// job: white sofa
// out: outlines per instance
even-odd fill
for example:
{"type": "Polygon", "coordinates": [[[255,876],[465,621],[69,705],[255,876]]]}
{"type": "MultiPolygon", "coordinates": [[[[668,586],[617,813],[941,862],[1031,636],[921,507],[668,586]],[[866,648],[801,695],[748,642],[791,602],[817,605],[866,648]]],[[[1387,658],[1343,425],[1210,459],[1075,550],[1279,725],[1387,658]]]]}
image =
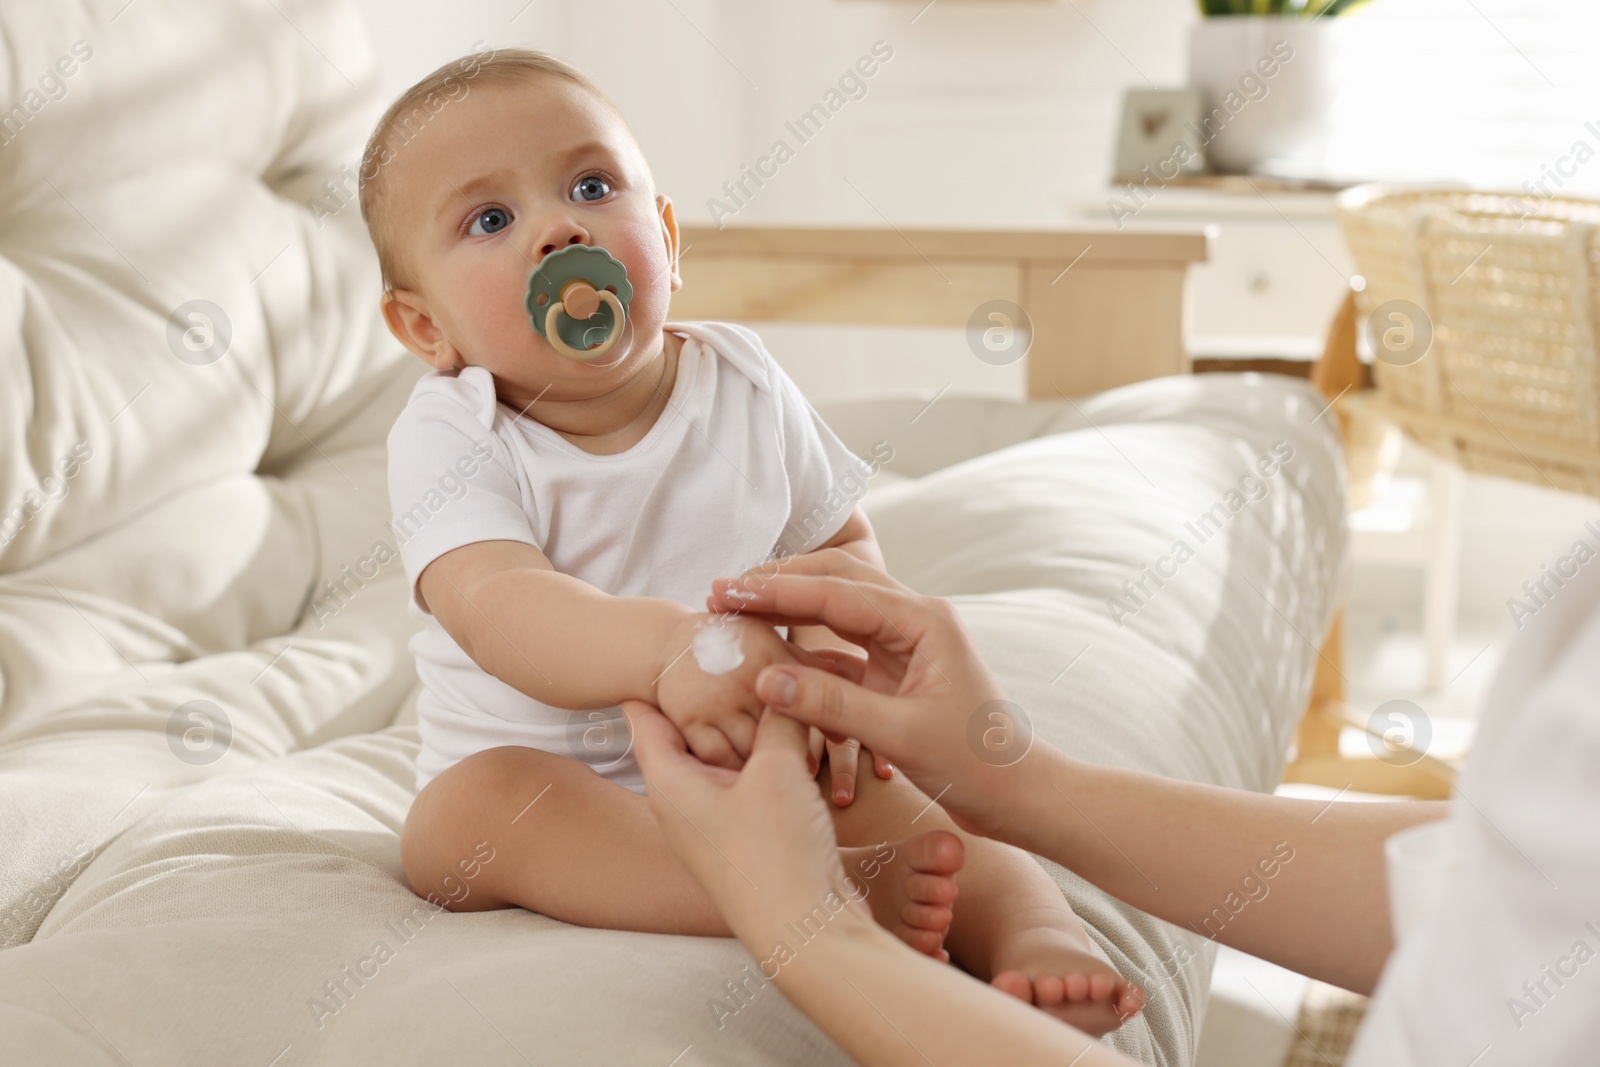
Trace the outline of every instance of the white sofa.
{"type": "MultiPolygon", "coordinates": [[[[383,438],[418,369],[376,318],[377,271],[355,206],[335,196],[381,106],[358,18],[346,2],[140,0],[120,11],[33,2],[0,8],[0,79],[27,112],[0,133],[0,709],[0,1063],[23,1063],[843,1063],[843,1053],[769,988],[720,1028],[709,1006],[748,959],[734,942],[582,930],[525,912],[430,916],[401,881],[396,838],[412,796],[414,685],[400,567],[373,550],[387,539],[383,438]],[[168,315],[193,299],[222,308],[232,336],[189,334],[168,315]]],[[[1303,382],[1254,376],[1161,379],[1079,401],[1022,405],[963,398],[894,398],[823,406],[822,412],[857,452],[886,440],[896,453],[866,502],[892,571],[914,588],[955,599],[985,655],[1048,740],[1088,758],[1258,790],[1276,784],[1344,569],[1342,470],[1331,421],[1303,382]],[[1275,445],[1294,452],[1259,495],[1241,480],[1275,445]],[[1148,565],[1174,574],[1133,603],[1122,588],[1148,565]],[[1211,509],[1214,531],[1202,543],[1186,526],[1211,509]],[[1180,538],[1194,557],[1171,562],[1180,538]]],[[[1201,937],[1154,920],[1051,868],[1109,960],[1153,989],[1150,1008],[1109,1040],[1152,1064],[1190,1063],[1212,958],[1201,937]]]]}

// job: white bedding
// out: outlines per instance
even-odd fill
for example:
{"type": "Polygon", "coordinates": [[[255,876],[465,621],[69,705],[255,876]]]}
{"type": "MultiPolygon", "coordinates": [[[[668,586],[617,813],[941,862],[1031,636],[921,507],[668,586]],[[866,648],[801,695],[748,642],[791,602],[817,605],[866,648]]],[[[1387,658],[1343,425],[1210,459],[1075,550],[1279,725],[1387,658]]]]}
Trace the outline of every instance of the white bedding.
{"type": "MultiPolygon", "coordinates": [[[[387,337],[375,313],[376,267],[354,206],[318,222],[310,205],[355,157],[380,106],[355,11],[340,2],[139,0],[121,11],[37,2],[0,7],[0,106],[20,100],[81,40],[93,51],[0,149],[0,517],[22,502],[27,520],[0,533],[0,946],[0,1063],[443,1063],[839,1063],[841,1053],[769,988],[719,1030],[709,1005],[747,960],[732,942],[580,930],[526,912],[430,916],[400,881],[396,834],[412,797],[414,679],[399,565],[370,563],[387,515],[382,439],[419,368],[387,337]],[[181,360],[168,342],[168,313],[195,298],[223,307],[233,330],[228,351],[210,363],[181,360]],[[61,459],[88,452],[69,477],[40,484],[61,459]]],[[[885,439],[896,453],[867,503],[892,571],[915,588],[956,599],[981,649],[1047,739],[1090,758],[1262,790],[1276,783],[1343,569],[1341,470],[1329,418],[1304,383],[1245,375],[1153,381],[1083,401],[1026,406],[945,396],[920,416],[920,397],[824,406],[821,412],[859,455],[885,439]],[[1280,440],[1295,457],[1120,628],[1107,605],[1280,440]]],[[[1152,1063],[1189,1063],[1211,960],[1198,941],[1054,872],[1110,959],[1129,972],[1176,972],[1114,1043],[1152,1063]]]]}

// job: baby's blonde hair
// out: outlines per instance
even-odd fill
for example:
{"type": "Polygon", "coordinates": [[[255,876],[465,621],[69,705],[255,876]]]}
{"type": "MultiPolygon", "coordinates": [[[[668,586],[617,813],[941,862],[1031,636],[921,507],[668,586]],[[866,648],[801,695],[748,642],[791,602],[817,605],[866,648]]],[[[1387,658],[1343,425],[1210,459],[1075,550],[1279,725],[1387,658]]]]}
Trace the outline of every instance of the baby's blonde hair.
{"type": "Polygon", "coordinates": [[[626,129],[619,110],[592,81],[568,64],[546,53],[518,48],[480,50],[476,45],[472,53],[436,69],[401,94],[380,118],[363,154],[358,181],[360,210],[377,253],[385,290],[410,286],[410,276],[399,248],[398,236],[385,210],[383,173],[386,166],[419,131],[451,102],[462,99],[470,92],[470,82],[506,84],[542,77],[560,77],[583,88],[615,113],[626,129]]]}

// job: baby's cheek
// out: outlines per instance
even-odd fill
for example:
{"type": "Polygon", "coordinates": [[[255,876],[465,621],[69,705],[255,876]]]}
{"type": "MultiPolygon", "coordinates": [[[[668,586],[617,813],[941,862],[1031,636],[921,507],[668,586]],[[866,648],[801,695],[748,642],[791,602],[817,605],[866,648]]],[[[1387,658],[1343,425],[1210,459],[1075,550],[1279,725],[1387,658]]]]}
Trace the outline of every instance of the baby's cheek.
{"type": "Polygon", "coordinates": [[[531,343],[532,330],[531,321],[523,303],[526,280],[526,275],[518,285],[514,277],[501,278],[478,285],[464,286],[454,294],[455,319],[460,330],[468,335],[459,346],[469,351],[477,349],[485,353],[500,352],[524,342],[531,343]]]}
{"type": "Polygon", "coordinates": [[[635,228],[627,231],[616,246],[608,249],[611,254],[623,262],[627,270],[630,284],[633,288],[635,302],[643,301],[646,306],[656,307],[662,305],[670,292],[670,267],[663,238],[655,231],[648,232],[635,228]]]}

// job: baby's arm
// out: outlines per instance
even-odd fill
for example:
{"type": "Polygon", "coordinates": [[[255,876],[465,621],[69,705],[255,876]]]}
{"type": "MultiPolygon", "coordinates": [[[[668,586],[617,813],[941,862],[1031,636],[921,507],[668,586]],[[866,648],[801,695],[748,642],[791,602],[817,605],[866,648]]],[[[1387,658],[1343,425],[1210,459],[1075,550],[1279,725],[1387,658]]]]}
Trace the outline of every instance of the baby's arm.
{"type": "Polygon", "coordinates": [[[683,734],[691,750],[704,761],[737,770],[750,750],[763,702],[754,694],[754,677],[765,665],[798,661],[818,668],[826,664],[786,644],[768,624],[717,617],[717,626],[732,628],[730,634],[704,635],[740,647],[742,663],[723,674],[707,675],[693,650],[700,625],[714,617],[667,599],[611,596],[574,577],[557,572],[538,549],[523,542],[500,540],[471,543],[444,554],[423,570],[418,583],[420,597],[459,646],[481,669],[532,697],[556,707],[598,710],[631,698],[660,706],[683,734]]]}

